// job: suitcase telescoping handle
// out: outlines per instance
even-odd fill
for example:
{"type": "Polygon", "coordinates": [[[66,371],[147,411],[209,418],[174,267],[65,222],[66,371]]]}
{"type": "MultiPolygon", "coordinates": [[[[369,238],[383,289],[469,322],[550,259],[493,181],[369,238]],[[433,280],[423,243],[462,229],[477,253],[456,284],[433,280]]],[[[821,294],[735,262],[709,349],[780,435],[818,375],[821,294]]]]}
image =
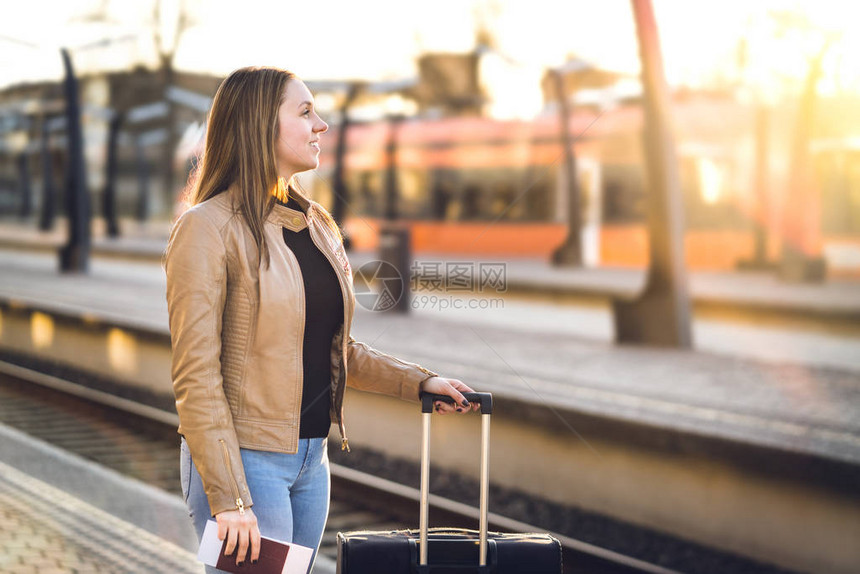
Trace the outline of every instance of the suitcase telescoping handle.
{"type": "MultiPolygon", "coordinates": [[[[482,422],[481,443],[480,502],[479,545],[479,566],[487,566],[488,494],[489,480],[489,443],[490,419],[493,408],[493,401],[491,393],[474,393],[462,393],[470,403],[479,403],[481,407],[482,422]]],[[[428,565],[428,540],[429,484],[430,421],[435,401],[454,403],[453,399],[446,395],[422,394],[422,442],[420,500],[419,565],[428,565]]]]}

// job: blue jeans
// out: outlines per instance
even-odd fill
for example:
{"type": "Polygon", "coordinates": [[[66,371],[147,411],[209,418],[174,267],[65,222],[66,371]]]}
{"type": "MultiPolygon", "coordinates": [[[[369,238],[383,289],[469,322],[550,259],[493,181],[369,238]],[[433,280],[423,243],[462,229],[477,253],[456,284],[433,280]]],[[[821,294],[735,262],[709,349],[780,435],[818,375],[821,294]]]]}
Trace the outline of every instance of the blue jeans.
{"type": "MultiPolygon", "coordinates": [[[[253,499],[253,509],[262,535],[287,542],[291,542],[315,549],[309,572],[312,568],[321,539],[329,510],[330,476],[327,449],[327,439],[323,438],[299,439],[298,453],[292,454],[240,449],[248,487],[253,499]]],[[[212,518],[201,479],[193,462],[184,437],[181,442],[180,466],[182,489],[198,538],[202,537],[206,521],[212,518]]],[[[224,572],[206,565],[207,574],[224,572]]]]}

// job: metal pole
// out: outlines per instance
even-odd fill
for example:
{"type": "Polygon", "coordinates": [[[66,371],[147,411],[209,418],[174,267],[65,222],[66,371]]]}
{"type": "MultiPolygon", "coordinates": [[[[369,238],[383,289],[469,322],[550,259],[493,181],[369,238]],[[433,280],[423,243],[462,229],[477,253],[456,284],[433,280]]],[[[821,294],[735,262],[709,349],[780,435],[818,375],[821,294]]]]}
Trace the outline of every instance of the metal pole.
{"type": "Polygon", "coordinates": [[[756,108],[755,129],[755,160],[753,173],[752,190],[754,202],[752,214],[753,253],[751,259],[738,261],[738,269],[753,270],[763,270],[776,267],[768,261],[767,242],[770,216],[769,212],[768,189],[769,125],[769,110],[765,102],[759,101],[756,108]]]}
{"type": "Polygon", "coordinates": [[[577,175],[576,159],[569,124],[571,113],[564,85],[564,74],[559,70],[553,70],[552,74],[555,80],[558,99],[562,143],[564,156],[564,172],[566,181],[568,222],[568,234],[563,243],[552,253],[552,262],[558,265],[582,266],[580,193],[577,175]]]}
{"type": "Polygon", "coordinates": [[[489,480],[489,462],[490,414],[482,414],[481,463],[481,470],[480,499],[479,508],[480,512],[479,533],[479,566],[486,566],[487,562],[488,530],[488,502],[489,480]]]}
{"type": "Polygon", "coordinates": [[[821,241],[820,192],[816,187],[810,150],[814,121],[817,83],[823,72],[823,61],[830,43],[828,39],[811,64],[799,103],[790,156],[789,182],[786,197],[783,203],[782,232],[783,241],[779,275],[783,280],[796,281],[821,282],[826,278],[826,260],[821,255],[821,241]]]}
{"type": "Polygon", "coordinates": [[[393,221],[397,219],[398,213],[398,208],[397,204],[398,196],[397,173],[397,137],[398,125],[402,119],[397,115],[390,117],[389,126],[389,135],[386,147],[386,154],[387,166],[385,182],[385,205],[384,218],[389,221],[393,221]]]}
{"type": "Polygon", "coordinates": [[[753,258],[754,264],[760,267],[764,267],[768,259],[767,248],[767,223],[769,215],[768,189],[769,121],[769,111],[765,103],[759,103],[756,116],[755,187],[756,206],[754,253],[753,258]]]}
{"type": "Polygon", "coordinates": [[[114,112],[110,118],[107,149],[105,184],[103,196],[103,214],[107,228],[107,235],[112,238],[118,237],[120,233],[118,224],[116,190],[118,138],[123,116],[118,112],[114,112]]]}
{"type": "MultiPolygon", "coordinates": [[[[163,184],[163,212],[172,213],[176,203],[176,170],[174,164],[174,156],[178,142],[178,137],[176,131],[177,115],[177,107],[171,99],[165,98],[168,106],[165,121],[165,128],[167,132],[167,136],[163,144],[164,163],[163,184]]],[[[163,94],[167,89],[175,84],[176,76],[171,55],[161,54],[161,68],[163,72],[164,86],[163,94]]],[[[146,220],[145,215],[140,221],[146,220]]]]}
{"type": "Polygon", "coordinates": [[[411,260],[411,234],[409,225],[397,223],[398,211],[397,205],[398,195],[396,150],[398,145],[397,140],[398,125],[403,120],[403,116],[396,114],[391,117],[390,125],[389,138],[386,148],[388,164],[385,185],[385,206],[384,221],[379,232],[379,249],[380,259],[392,265],[399,272],[400,282],[390,282],[392,297],[397,301],[390,309],[399,313],[409,313],[411,305],[410,276],[411,260]]]}
{"type": "Polygon", "coordinates": [[[53,228],[54,217],[55,213],[56,192],[54,178],[53,165],[54,157],[51,150],[50,143],[50,133],[48,117],[43,115],[41,129],[41,143],[40,152],[42,164],[42,183],[43,187],[41,213],[39,229],[43,231],[47,231],[53,228]]]}
{"type": "MultiPolygon", "coordinates": [[[[349,124],[349,109],[359,92],[359,84],[352,83],[340,109],[340,121],[335,152],[335,161],[332,179],[332,186],[334,194],[332,216],[341,226],[346,215],[346,209],[349,193],[344,176],[344,168],[346,148],[346,140],[349,124]]],[[[345,235],[344,242],[346,248],[350,249],[350,240],[345,235]]]]}
{"type": "Polygon", "coordinates": [[[149,184],[149,168],[146,157],[145,148],[139,136],[135,140],[136,166],[137,170],[138,190],[137,220],[144,223],[147,219],[149,211],[149,199],[150,195],[149,184]]]}
{"type": "Polygon", "coordinates": [[[420,490],[419,531],[419,549],[420,553],[419,564],[425,566],[428,562],[428,549],[429,493],[429,464],[430,442],[430,418],[433,413],[422,413],[422,441],[421,464],[420,490]]]}
{"type": "Polygon", "coordinates": [[[650,258],[645,289],[635,301],[613,300],[616,335],[618,342],[633,342],[687,348],[692,347],[691,308],[684,250],[683,206],[677,160],[670,122],[670,106],[660,50],[657,26],[650,0],[631,0],[635,18],[640,53],[644,99],[646,171],[648,178],[648,211],[650,258]]]}
{"type": "Polygon", "coordinates": [[[21,199],[20,218],[28,218],[32,213],[32,188],[31,183],[28,151],[24,150],[16,157],[19,176],[19,187],[21,199]]]}
{"type": "Polygon", "coordinates": [[[75,271],[87,272],[90,247],[90,208],[86,177],[86,169],[83,150],[83,137],[80,118],[80,107],[77,81],[69,52],[64,48],[61,52],[65,70],[64,91],[66,103],[66,121],[68,145],[68,157],[66,191],[66,209],[69,222],[68,243],[60,252],[60,262],[61,270],[66,272],[75,271]]]}

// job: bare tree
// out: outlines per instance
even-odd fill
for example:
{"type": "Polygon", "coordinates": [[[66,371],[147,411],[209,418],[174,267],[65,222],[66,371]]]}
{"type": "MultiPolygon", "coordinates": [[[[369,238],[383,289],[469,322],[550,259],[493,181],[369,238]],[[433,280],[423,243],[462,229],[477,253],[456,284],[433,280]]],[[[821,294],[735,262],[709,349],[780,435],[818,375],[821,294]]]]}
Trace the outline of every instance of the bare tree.
{"type": "MultiPolygon", "coordinates": [[[[167,112],[164,122],[166,136],[163,146],[163,204],[168,213],[172,208],[177,188],[174,155],[179,138],[176,128],[177,117],[175,104],[167,97],[166,90],[176,82],[175,59],[183,34],[198,23],[193,14],[200,5],[192,0],[152,0],[150,18],[140,23],[139,36],[151,36],[157,60],[156,78],[161,87],[161,92],[167,105],[167,112]]],[[[111,17],[108,0],[101,0],[91,11],[84,13],[72,20],[79,22],[118,25],[122,23],[111,17]]]]}
{"type": "Polygon", "coordinates": [[[165,92],[165,99],[168,105],[165,126],[167,134],[163,150],[164,177],[163,182],[164,203],[168,211],[172,209],[176,193],[176,173],[174,156],[178,140],[176,125],[177,120],[175,104],[166,95],[167,89],[175,83],[175,57],[183,32],[197,24],[190,15],[191,11],[184,0],[155,0],[153,7],[153,18],[151,28],[154,44],[158,54],[160,79],[165,92]],[[176,8],[172,13],[168,8],[168,4],[176,8]]]}

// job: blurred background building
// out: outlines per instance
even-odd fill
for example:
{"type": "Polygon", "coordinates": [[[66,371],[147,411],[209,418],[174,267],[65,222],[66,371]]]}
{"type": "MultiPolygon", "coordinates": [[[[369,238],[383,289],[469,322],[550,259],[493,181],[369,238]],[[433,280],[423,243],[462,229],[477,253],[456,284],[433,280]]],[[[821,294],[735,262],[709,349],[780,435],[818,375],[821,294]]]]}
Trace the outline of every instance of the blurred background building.
{"type": "MultiPolygon", "coordinates": [[[[502,3],[490,2],[473,6],[471,46],[459,51],[417,50],[412,71],[399,77],[316,77],[313,68],[304,76],[332,128],[325,137],[320,170],[302,178],[318,200],[331,208],[341,194],[350,209],[336,213],[358,249],[376,247],[375,224],[384,212],[386,175],[396,161],[397,216],[410,222],[416,251],[549,256],[567,234],[569,196],[560,126],[565,120],[573,137],[584,261],[588,265],[643,266],[647,258],[641,92],[636,72],[604,66],[598,59],[559,53],[536,74],[525,74],[521,54],[507,52],[502,3]],[[519,117],[512,117],[510,96],[542,93],[538,107],[520,98],[519,117]],[[335,149],[344,116],[350,121],[342,150],[335,149]],[[385,152],[391,130],[396,130],[396,155],[385,152]],[[332,193],[333,175],[339,170],[343,193],[332,193]],[[354,94],[343,110],[351,85],[354,94]],[[560,96],[569,104],[560,111],[560,96]]],[[[860,126],[860,100],[856,79],[844,63],[847,35],[824,17],[833,11],[808,4],[793,10],[732,8],[741,29],[727,30],[735,43],[705,80],[674,82],[670,94],[681,173],[689,264],[695,269],[732,269],[739,265],[768,266],[777,260],[787,241],[811,257],[822,257],[831,276],[860,276],[860,190],[856,167],[860,126]],[[789,67],[773,57],[783,46],[804,47],[789,67]],[[809,174],[798,191],[795,167],[807,162],[809,174]],[[811,101],[804,101],[805,84],[813,86],[811,101]]],[[[147,38],[159,47],[153,63],[134,62],[124,38],[80,53],[87,66],[80,73],[88,183],[94,206],[102,205],[110,114],[124,114],[117,151],[117,213],[142,220],[171,218],[196,154],[201,151],[207,105],[224,75],[175,66],[176,51],[187,48],[209,22],[195,3],[158,1],[136,7],[149,17],[136,27],[134,43],[147,38]],[[128,69],[100,69],[98,53],[127,53],[128,69]]],[[[47,136],[59,202],[62,206],[63,128],[54,119],[64,107],[58,80],[27,81],[7,75],[0,96],[0,203],[6,216],[38,213],[45,201],[45,171],[40,165],[40,139],[47,136]],[[24,172],[29,192],[21,191],[24,172]]],[[[69,26],[90,34],[131,27],[119,2],[85,3],[69,13],[69,26]]],[[[4,29],[3,49],[24,55],[32,48],[4,29]]],[[[259,61],[302,62],[302,52],[273,56],[261,52],[259,61]]],[[[682,25],[658,2],[658,16],[665,16],[664,30],[682,25]]],[[[321,32],[324,49],[337,50],[335,39],[321,32]]],[[[539,42],[539,33],[523,30],[525,36],[539,42]]]]}

